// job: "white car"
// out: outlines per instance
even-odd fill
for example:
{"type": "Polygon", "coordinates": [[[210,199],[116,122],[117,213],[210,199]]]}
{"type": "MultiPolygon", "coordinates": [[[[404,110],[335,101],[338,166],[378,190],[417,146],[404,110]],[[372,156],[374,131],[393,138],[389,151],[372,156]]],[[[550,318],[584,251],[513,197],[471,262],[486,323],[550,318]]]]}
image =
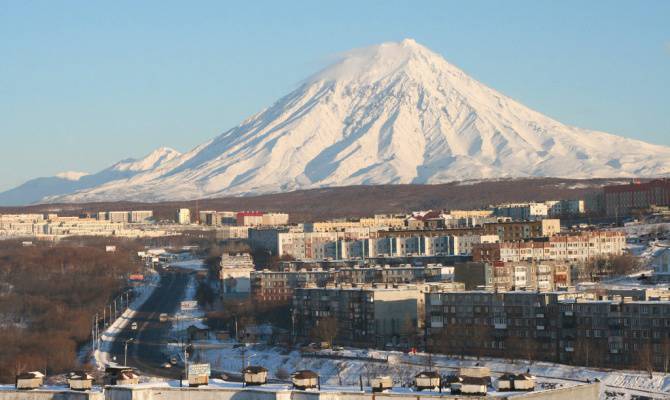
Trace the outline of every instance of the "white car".
{"type": "Polygon", "coordinates": [[[138,325],[137,322],[132,322],[131,327],[132,330],[136,330],[138,329],[138,325]]]}
{"type": "Polygon", "coordinates": [[[166,369],[168,369],[172,368],[172,364],[171,364],[168,362],[165,363],[161,366],[166,369]]]}

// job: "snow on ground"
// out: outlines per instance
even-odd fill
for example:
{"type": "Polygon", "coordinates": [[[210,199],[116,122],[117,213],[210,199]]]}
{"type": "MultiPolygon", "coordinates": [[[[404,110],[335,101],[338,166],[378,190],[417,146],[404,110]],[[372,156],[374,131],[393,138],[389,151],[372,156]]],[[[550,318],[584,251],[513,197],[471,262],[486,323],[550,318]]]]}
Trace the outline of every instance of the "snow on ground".
{"type": "Polygon", "coordinates": [[[172,262],[168,266],[182,269],[199,270],[206,270],[207,268],[203,259],[191,259],[187,260],[172,262]]]}
{"type": "MultiPolygon", "coordinates": [[[[205,314],[198,305],[194,309],[179,309],[173,317],[171,328],[172,335],[176,338],[186,336],[186,329],[190,326],[195,326],[201,329],[207,328],[203,321],[205,314]]],[[[190,275],[189,278],[182,301],[196,301],[196,293],[198,283],[194,275],[190,275]]]]}
{"type": "Polygon", "coordinates": [[[130,307],[123,312],[101,335],[99,346],[92,355],[93,361],[95,365],[99,370],[103,370],[106,366],[118,364],[110,358],[110,351],[114,340],[118,333],[122,331],[133,318],[137,310],[151,295],[159,283],[160,277],[156,272],[146,274],[146,281],[144,285],[135,288],[136,297],[131,303],[130,307]]]}
{"type": "MultiPolygon", "coordinates": [[[[380,375],[390,375],[398,386],[409,385],[417,373],[428,368],[429,359],[433,368],[444,374],[455,372],[459,366],[472,366],[477,363],[490,367],[494,376],[507,372],[524,372],[528,370],[538,378],[538,382],[541,387],[565,387],[589,380],[600,379],[608,391],[620,393],[619,399],[629,398],[631,394],[646,394],[653,397],[666,398],[670,396],[670,374],[655,373],[651,379],[646,373],[639,371],[617,371],[578,367],[546,362],[529,363],[525,361],[512,362],[503,359],[483,358],[479,361],[472,358],[460,359],[442,355],[432,355],[422,354],[410,355],[399,352],[374,350],[350,349],[339,351],[323,350],[312,353],[303,353],[265,345],[252,345],[245,347],[234,347],[235,341],[219,342],[217,346],[210,341],[195,345],[194,359],[200,362],[210,362],[213,370],[237,374],[241,370],[243,358],[247,365],[262,365],[268,369],[271,378],[300,369],[311,369],[320,374],[323,384],[334,385],[357,386],[361,377],[365,385],[370,378],[380,375]]],[[[603,392],[602,398],[608,398],[603,392]]]]}

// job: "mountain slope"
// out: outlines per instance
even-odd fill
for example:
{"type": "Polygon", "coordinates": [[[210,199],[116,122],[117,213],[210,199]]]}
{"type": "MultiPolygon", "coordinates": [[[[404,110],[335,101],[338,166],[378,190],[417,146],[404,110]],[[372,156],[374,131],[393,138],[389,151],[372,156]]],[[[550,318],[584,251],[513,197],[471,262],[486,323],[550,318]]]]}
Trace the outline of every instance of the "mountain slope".
{"type": "Polygon", "coordinates": [[[139,173],[154,169],[180,155],[176,150],[162,147],[140,159],[127,159],[119,162],[97,173],[91,175],[84,173],[71,171],[60,173],[52,177],[43,177],[32,179],[13,189],[0,193],[0,206],[22,205],[31,204],[52,196],[65,195],[78,191],[96,187],[111,181],[129,178],[139,173]]]}
{"type": "Polygon", "coordinates": [[[436,54],[411,39],[348,52],[338,62],[313,76],[269,108],[251,117],[238,126],[174,159],[124,180],[114,181],[65,196],[53,197],[52,201],[95,201],[121,199],[150,201],[272,192],[332,186],[370,184],[435,183],[459,180],[507,177],[548,176],[579,178],[665,175],[670,173],[670,148],[593,131],[567,126],[532,110],[471,78],[436,54]]]}

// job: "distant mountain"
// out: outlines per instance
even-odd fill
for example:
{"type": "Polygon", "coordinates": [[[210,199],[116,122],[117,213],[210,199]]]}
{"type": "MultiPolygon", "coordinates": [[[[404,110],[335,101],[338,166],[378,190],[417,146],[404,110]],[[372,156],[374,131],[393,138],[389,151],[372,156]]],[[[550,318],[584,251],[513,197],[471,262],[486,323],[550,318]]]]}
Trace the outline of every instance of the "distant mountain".
{"type": "Polygon", "coordinates": [[[437,54],[411,40],[387,43],[346,53],[340,60],[313,76],[269,108],[251,117],[238,126],[178,157],[125,179],[113,180],[66,195],[49,197],[49,201],[81,202],[117,200],[155,201],[256,194],[335,186],[416,183],[439,183],[464,180],[515,177],[547,177],[590,178],[659,176],[670,174],[670,147],[654,145],[605,133],[567,126],[528,108],[475,80],[437,54]]]}
{"type": "Polygon", "coordinates": [[[60,173],[52,177],[43,177],[30,180],[13,189],[0,193],[0,206],[24,205],[36,203],[47,197],[70,194],[80,190],[92,188],[116,180],[129,178],[139,173],[156,168],[180,155],[178,151],[163,147],[154,151],[142,159],[127,159],[119,162],[97,173],[91,175],[81,172],[69,171],[60,173]]]}

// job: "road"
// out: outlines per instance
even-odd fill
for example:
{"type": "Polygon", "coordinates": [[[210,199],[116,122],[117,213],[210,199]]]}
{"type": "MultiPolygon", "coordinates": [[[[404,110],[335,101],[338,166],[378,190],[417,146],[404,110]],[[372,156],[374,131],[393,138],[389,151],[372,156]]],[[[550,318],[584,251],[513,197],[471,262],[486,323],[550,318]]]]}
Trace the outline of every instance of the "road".
{"type": "Polygon", "coordinates": [[[127,364],[138,369],[142,374],[174,378],[178,378],[182,370],[178,367],[167,369],[161,366],[167,362],[168,358],[164,352],[166,344],[170,337],[171,322],[160,322],[159,317],[162,312],[172,316],[179,308],[180,302],[183,297],[192,272],[179,270],[162,270],[160,274],[159,284],[151,295],[137,311],[133,318],[117,336],[112,346],[111,355],[116,357],[116,362],[123,365],[124,355],[124,343],[132,337],[133,341],[128,343],[128,353],[127,364]],[[131,330],[132,322],[137,322],[137,330],[131,330]]]}

